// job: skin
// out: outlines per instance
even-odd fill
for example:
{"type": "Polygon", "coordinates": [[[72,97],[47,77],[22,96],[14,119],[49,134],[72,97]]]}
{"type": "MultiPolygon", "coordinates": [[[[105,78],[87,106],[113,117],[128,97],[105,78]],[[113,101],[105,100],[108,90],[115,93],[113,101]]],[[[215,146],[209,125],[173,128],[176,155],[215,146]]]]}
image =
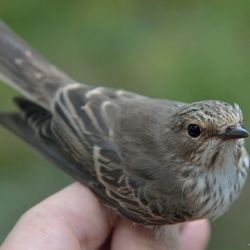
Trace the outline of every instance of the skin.
{"type": "MultiPolygon", "coordinates": [[[[25,213],[19,220],[1,246],[1,250],[20,250],[24,249],[29,250],[40,250],[45,249],[50,250],[64,250],[68,249],[77,250],[97,250],[118,249],[121,250],[126,249],[134,250],[165,249],[165,247],[152,238],[148,230],[140,226],[135,226],[129,221],[119,217],[112,228],[107,217],[106,211],[96,197],[84,186],[79,183],[75,183],[39,203],[25,213]]],[[[208,243],[210,232],[210,227],[207,220],[201,220],[187,223],[181,227],[180,232],[181,245],[183,250],[198,250],[205,249],[208,243]]]]}

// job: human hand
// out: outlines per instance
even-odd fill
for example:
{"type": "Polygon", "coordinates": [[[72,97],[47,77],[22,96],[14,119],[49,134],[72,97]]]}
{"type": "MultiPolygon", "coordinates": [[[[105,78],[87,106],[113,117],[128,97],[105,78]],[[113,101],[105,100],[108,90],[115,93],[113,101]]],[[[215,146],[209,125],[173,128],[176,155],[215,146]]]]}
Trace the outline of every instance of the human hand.
{"type": "MultiPolygon", "coordinates": [[[[155,240],[149,236],[148,230],[140,226],[136,227],[132,223],[125,219],[118,217],[114,227],[111,227],[106,211],[103,206],[88,188],[79,183],[75,183],[41,202],[26,212],[19,220],[1,246],[1,250],[38,250],[42,249],[51,250],[78,250],[82,249],[91,250],[123,249],[130,250],[137,249],[135,250],[165,249],[160,242],[154,242],[155,240]]],[[[207,220],[203,220],[186,223],[180,230],[180,234],[182,249],[187,250],[198,250],[205,249],[209,240],[210,229],[207,220]]]]}

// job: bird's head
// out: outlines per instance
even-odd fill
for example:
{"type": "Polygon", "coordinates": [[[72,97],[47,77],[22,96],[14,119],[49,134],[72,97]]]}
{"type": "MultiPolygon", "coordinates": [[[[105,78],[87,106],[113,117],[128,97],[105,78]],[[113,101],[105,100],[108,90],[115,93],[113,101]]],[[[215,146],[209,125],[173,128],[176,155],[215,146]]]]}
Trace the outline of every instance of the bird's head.
{"type": "Polygon", "coordinates": [[[192,162],[196,165],[213,165],[220,150],[227,147],[232,149],[236,145],[243,145],[243,140],[240,139],[250,136],[248,132],[243,125],[243,115],[238,105],[232,106],[224,102],[218,101],[201,101],[186,105],[177,110],[177,111],[172,118],[170,127],[171,139],[170,141],[174,142],[172,146],[178,154],[176,155],[178,159],[176,160],[183,160],[187,162],[192,162]]]}

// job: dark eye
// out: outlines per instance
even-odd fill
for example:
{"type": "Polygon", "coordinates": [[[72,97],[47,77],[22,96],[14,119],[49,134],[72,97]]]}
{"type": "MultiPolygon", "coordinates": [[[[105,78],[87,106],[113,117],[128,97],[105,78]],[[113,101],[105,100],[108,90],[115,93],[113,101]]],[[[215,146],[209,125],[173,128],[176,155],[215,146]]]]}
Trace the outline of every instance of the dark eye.
{"type": "Polygon", "coordinates": [[[195,138],[199,137],[201,133],[200,127],[198,125],[194,124],[190,124],[188,127],[188,133],[190,137],[195,138]]]}

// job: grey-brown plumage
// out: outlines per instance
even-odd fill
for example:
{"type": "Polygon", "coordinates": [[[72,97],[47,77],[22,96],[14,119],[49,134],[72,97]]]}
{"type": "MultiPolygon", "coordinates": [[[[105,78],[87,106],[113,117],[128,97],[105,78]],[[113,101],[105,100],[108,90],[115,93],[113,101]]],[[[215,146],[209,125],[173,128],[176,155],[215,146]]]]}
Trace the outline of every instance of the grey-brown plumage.
{"type": "Polygon", "coordinates": [[[29,143],[52,162],[86,185],[109,207],[116,210],[120,214],[137,223],[149,225],[173,224],[201,218],[215,218],[223,214],[238,196],[245,182],[249,166],[249,159],[244,147],[244,138],[249,135],[243,126],[243,116],[238,106],[233,107],[226,103],[218,101],[203,101],[190,104],[149,98],[129,92],[100,87],[94,87],[77,83],[42,58],[1,23],[0,28],[0,75],[3,80],[21,92],[27,99],[20,97],[15,99],[15,103],[20,109],[20,113],[0,114],[0,123],[29,143]]]}

